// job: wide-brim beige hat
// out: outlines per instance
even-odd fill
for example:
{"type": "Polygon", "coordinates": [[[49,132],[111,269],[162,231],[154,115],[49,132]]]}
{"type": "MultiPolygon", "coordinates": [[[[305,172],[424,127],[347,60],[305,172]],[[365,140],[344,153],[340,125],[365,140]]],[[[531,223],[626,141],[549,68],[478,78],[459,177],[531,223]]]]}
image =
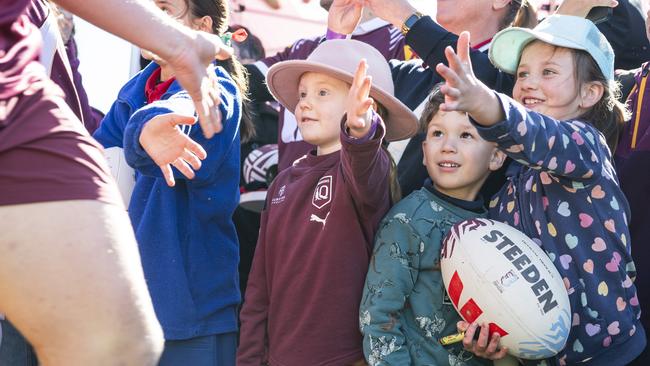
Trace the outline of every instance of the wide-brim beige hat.
{"type": "Polygon", "coordinates": [[[351,84],[358,65],[361,59],[366,59],[368,65],[367,74],[372,77],[372,83],[370,95],[375,101],[380,103],[388,110],[388,115],[384,120],[386,127],[386,141],[392,141],[403,140],[414,135],[418,128],[418,120],[414,113],[394,96],[394,86],[389,65],[383,55],[374,47],[359,41],[348,39],[330,40],[324,42],[316,48],[306,60],[291,60],[277,63],[269,69],[266,79],[270,92],[284,107],[293,113],[298,103],[298,88],[300,77],[307,72],[323,73],[351,84]]]}

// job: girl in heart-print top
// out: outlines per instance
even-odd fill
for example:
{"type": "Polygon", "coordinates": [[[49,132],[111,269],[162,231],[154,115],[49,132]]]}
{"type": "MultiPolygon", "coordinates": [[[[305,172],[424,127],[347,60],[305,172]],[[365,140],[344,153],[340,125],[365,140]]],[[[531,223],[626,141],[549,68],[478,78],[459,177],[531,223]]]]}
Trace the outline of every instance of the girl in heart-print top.
{"type": "MultiPolygon", "coordinates": [[[[443,109],[467,112],[483,138],[494,142],[516,162],[509,167],[507,183],[490,202],[490,217],[507,223],[526,233],[546,251],[563,278],[568,292],[572,311],[572,323],[565,348],[550,364],[625,365],[635,359],[646,346],[645,333],[639,321],[640,309],[634,281],[636,271],[630,255],[631,247],[628,227],[629,209],[612,164],[611,150],[617,141],[618,127],[628,113],[615,99],[617,89],[613,80],[613,51],[605,38],[590,21],[578,17],[553,15],[532,30],[511,28],[495,35],[489,57],[498,68],[517,76],[512,99],[491,90],[474,77],[468,55],[468,33],[460,37],[457,54],[449,48],[447,54],[450,66],[438,65],[436,70],[447,80],[442,89],[447,98],[443,109]]],[[[471,332],[466,332],[466,348],[483,357],[494,356],[494,351],[471,341],[476,326],[470,324],[471,332]]]]}

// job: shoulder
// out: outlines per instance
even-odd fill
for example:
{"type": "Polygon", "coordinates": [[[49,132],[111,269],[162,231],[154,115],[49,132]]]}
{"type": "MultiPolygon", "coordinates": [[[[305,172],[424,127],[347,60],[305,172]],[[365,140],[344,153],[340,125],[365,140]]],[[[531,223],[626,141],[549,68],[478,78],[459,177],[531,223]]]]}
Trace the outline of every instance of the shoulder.
{"type": "Polygon", "coordinates": [[[413,221],[420,217],[431,217],[433,212],[431,206],[434,202],[424,189],[414,191],[393,206],[384,218],[382,226],[390,223],[399,222],[413,226],[413,221]]]}

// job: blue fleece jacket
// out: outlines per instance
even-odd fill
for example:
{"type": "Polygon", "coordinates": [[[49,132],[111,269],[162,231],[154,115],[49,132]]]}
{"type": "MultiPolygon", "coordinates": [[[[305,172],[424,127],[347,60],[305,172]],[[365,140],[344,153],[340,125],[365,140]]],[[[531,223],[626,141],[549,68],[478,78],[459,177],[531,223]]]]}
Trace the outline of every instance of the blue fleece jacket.
{"type": "Polygon", "coordinates": [[[158,66],[152,63],[123,87],[111,109],[93,136],[106,147],[119,146],[124,148],[126,160],[137,172],[136,181],[129,207],[129,213],[138,243],[145,276],[156,314],[162,326],[166,339],[171,340],[237,331],[236,309],[240,301],[237,267],[239,258],[237,238],[232,216],[239,199],[239,169],[241,96],[235,84],[223,68],[216,68],[221,94],[220,110],[224,130],[210,139],[205,139],[198,125],[182,127],[183,132],[206,149],[207,157],[193,180],[187,180],[175,169],[176,187],[168,187],[159,169],[139,144],[139,137],[144,125],[156,115],[168,113],[194,114],[194,106],[187,93],[175,80],[161,99],[147,105],[144,93],[145,82],[158,66]]]}
{"type": "Polygon", "coordinates": [[[568,291],[572,312],[572,326],[566,348],[557,356],[556,363],[569,365],[581,362],[591,365],[623,365],[629,363],[644,349],[646,342],[644,330],[639,320],[640,310],[637,292],[633,282],[636,272],[630,253],[631,247],[628,225],[629,207],[611,162],[611,154],[602,134],[589,124],[577,120],[561,121],[530,111],[503,94],[498,94],[507,119],[490,127],[476,126],[481,136],[488,141],[492,141],[517,162],[511,165],[508,172],[508,182],[490,203],[490,217],[507,223],[527,234],[545,250],[563,278],[568,291]]]}

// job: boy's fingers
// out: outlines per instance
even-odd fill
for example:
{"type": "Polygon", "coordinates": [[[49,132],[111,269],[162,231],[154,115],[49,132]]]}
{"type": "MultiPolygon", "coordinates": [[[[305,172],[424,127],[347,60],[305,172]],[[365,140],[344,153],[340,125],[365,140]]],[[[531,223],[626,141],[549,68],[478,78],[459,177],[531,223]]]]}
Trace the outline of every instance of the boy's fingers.
{"type": "Polygon", "coordinates": [[[466,331],[470,324],[462,320],[457,322],[457,330],[458,332],[462,332],[466,331]]]}
{"type": "Polygon", "coordinates": [[[473,322],[475,323],[470,324],[465,333],[465,335],[463,339],[463,345],[466,350],[471,350],[473,349],[474,341],[474,335],[476,331],[477,327],[477,323],[473,322]]]}
{"type": "Polygon", "coordinates": [[[487,348],[486,351],[488,354],[493,354],[497,351],[499,343],[500,337],[498,333],[494,333],[490,338],[490,340],[487,348]]]}
{"type": "Polygon", "coordinates": [[[486,349],[488,345],[489,333],[488,327],[486,324],[482,324],[484,325],[481,325],[478,339],[476,343],[477,347],[481,352],[485,352],[486,349]]]}

